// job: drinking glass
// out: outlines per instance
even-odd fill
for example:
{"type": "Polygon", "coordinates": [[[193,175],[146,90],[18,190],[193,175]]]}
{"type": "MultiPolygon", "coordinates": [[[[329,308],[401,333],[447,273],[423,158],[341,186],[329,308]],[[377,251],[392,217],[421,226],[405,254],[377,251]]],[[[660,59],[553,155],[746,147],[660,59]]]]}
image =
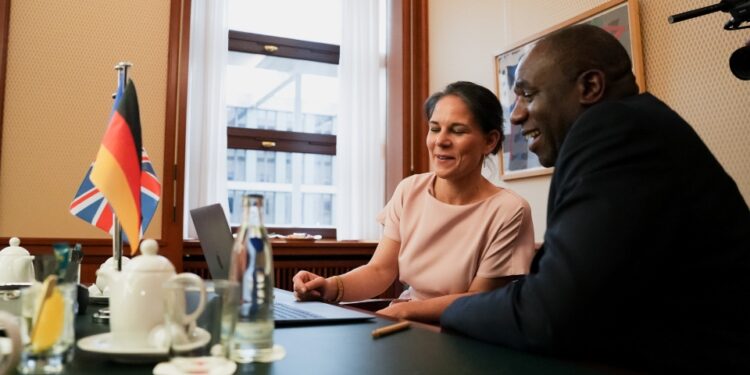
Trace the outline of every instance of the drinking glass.
{"type": "Polygon", "coordinates": [[[0,330],[4,331],[6,337],[0,337],[0,374],[6,374],[10,372],[10,369],[14,367],[18,361],[20,356],[21,344],[17,317],[5,311],[0,311],[0,330]]]}
{"type": "Polygon", "coordinates": [[[209,286],[209,301],[204,315],[205,321],[199,324],[207,329],[212,334],[211,349],[211,354],[227,357],[237,319],[238,311],[240,304],[240,291],[238,282],[226,280],[213,280],[209,286]]]}
{"type": "Polygon", "coordinates": [[[51,276],[43,283],[36,283],[21,291],[21,327],[22,349],[20,362],[17,369],[20,374],[57,374],[63,371],[65,363],[71,360],[75,341],[74,326],[74,306],[77,294],[77,285],[73,283],[67,283],[57,284],[55,276],[51,276]]]}

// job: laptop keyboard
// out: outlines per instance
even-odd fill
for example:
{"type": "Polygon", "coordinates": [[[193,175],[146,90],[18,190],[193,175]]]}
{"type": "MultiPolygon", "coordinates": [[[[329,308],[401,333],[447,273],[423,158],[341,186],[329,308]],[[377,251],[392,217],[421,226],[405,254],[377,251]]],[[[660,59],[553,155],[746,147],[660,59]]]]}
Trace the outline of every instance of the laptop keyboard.
{"type": "Polygon", "coordinates": [[[274,320],[293,320],[316,319],[322,319],[323,317],[319,315],[306,311],[298,309],[287,304],[281,303],[274,303],[274,320]]]}

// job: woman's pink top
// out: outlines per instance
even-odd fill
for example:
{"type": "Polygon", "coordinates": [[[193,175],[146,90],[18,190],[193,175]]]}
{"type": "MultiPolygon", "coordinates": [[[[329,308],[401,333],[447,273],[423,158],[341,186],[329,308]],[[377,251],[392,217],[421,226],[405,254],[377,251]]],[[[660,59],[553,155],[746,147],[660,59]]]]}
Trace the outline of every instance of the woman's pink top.
{"type": "Polygon", "coordinates": [[[535,251],[532,219],[528,203],[514,192],[504,189],[483,200],[464,205],[450,205],[437,200],[433,193],[434,172],[411,176],[401,181],[390,200],[378,217],[378,221],[384,225],[384,236],[401,243],[398,259],[400,281],[410,286],[401,297],[419,300],[466,292],[475,277],[494,278],[528,273],[530,264],[535,251]]]}

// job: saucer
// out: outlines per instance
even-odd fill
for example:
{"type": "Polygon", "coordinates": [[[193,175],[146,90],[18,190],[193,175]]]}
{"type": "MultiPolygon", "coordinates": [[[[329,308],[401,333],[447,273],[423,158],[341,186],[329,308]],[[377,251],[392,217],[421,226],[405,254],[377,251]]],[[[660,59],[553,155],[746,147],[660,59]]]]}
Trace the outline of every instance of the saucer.
{"type": "Polygon", "coordinates": [[[105,296],[89,296],[89,302],[90,304],[99,305],[108,305],[109,303],[109,297],[105,296]]]}
{"type": "MultiPolygon", "coordinates": [[[[155,363],[167,359],[169,350],[167,347],[161,348],[152,346],[148,346],[139,348],[131,348],[119,347],[113,340],[111,332],[103,333],[85,337],[78,340],[77,344],[78,348],[84,351],[93,353],[104,354],[107,358],[117,362],[130,363],[155,363]]],[[[195,333],[198,338],[194,344],[195,349],[207,344],[211,337],[210,333],[198,326],[195,333]]]]}

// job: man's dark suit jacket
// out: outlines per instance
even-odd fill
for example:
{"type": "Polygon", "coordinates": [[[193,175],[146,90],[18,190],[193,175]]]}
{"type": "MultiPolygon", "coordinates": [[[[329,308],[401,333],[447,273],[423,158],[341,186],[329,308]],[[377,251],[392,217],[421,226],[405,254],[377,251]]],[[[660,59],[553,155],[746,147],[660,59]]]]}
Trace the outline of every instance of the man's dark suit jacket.
{"type": "Polygon", "coordinates": [[[711,373],[750,371],[750,212],[735,184],[691,127],[666,105],[648,93],[620,100],[604,102],[591,107],[572,125],[562,145],[550,187],[544,245],[535,258],[529,275],[501,289],[459,299],[442,314],[441,326],[483,340],[519,349],[608,363],[616,366],[659,371],[705,371],[711,373]]]}

